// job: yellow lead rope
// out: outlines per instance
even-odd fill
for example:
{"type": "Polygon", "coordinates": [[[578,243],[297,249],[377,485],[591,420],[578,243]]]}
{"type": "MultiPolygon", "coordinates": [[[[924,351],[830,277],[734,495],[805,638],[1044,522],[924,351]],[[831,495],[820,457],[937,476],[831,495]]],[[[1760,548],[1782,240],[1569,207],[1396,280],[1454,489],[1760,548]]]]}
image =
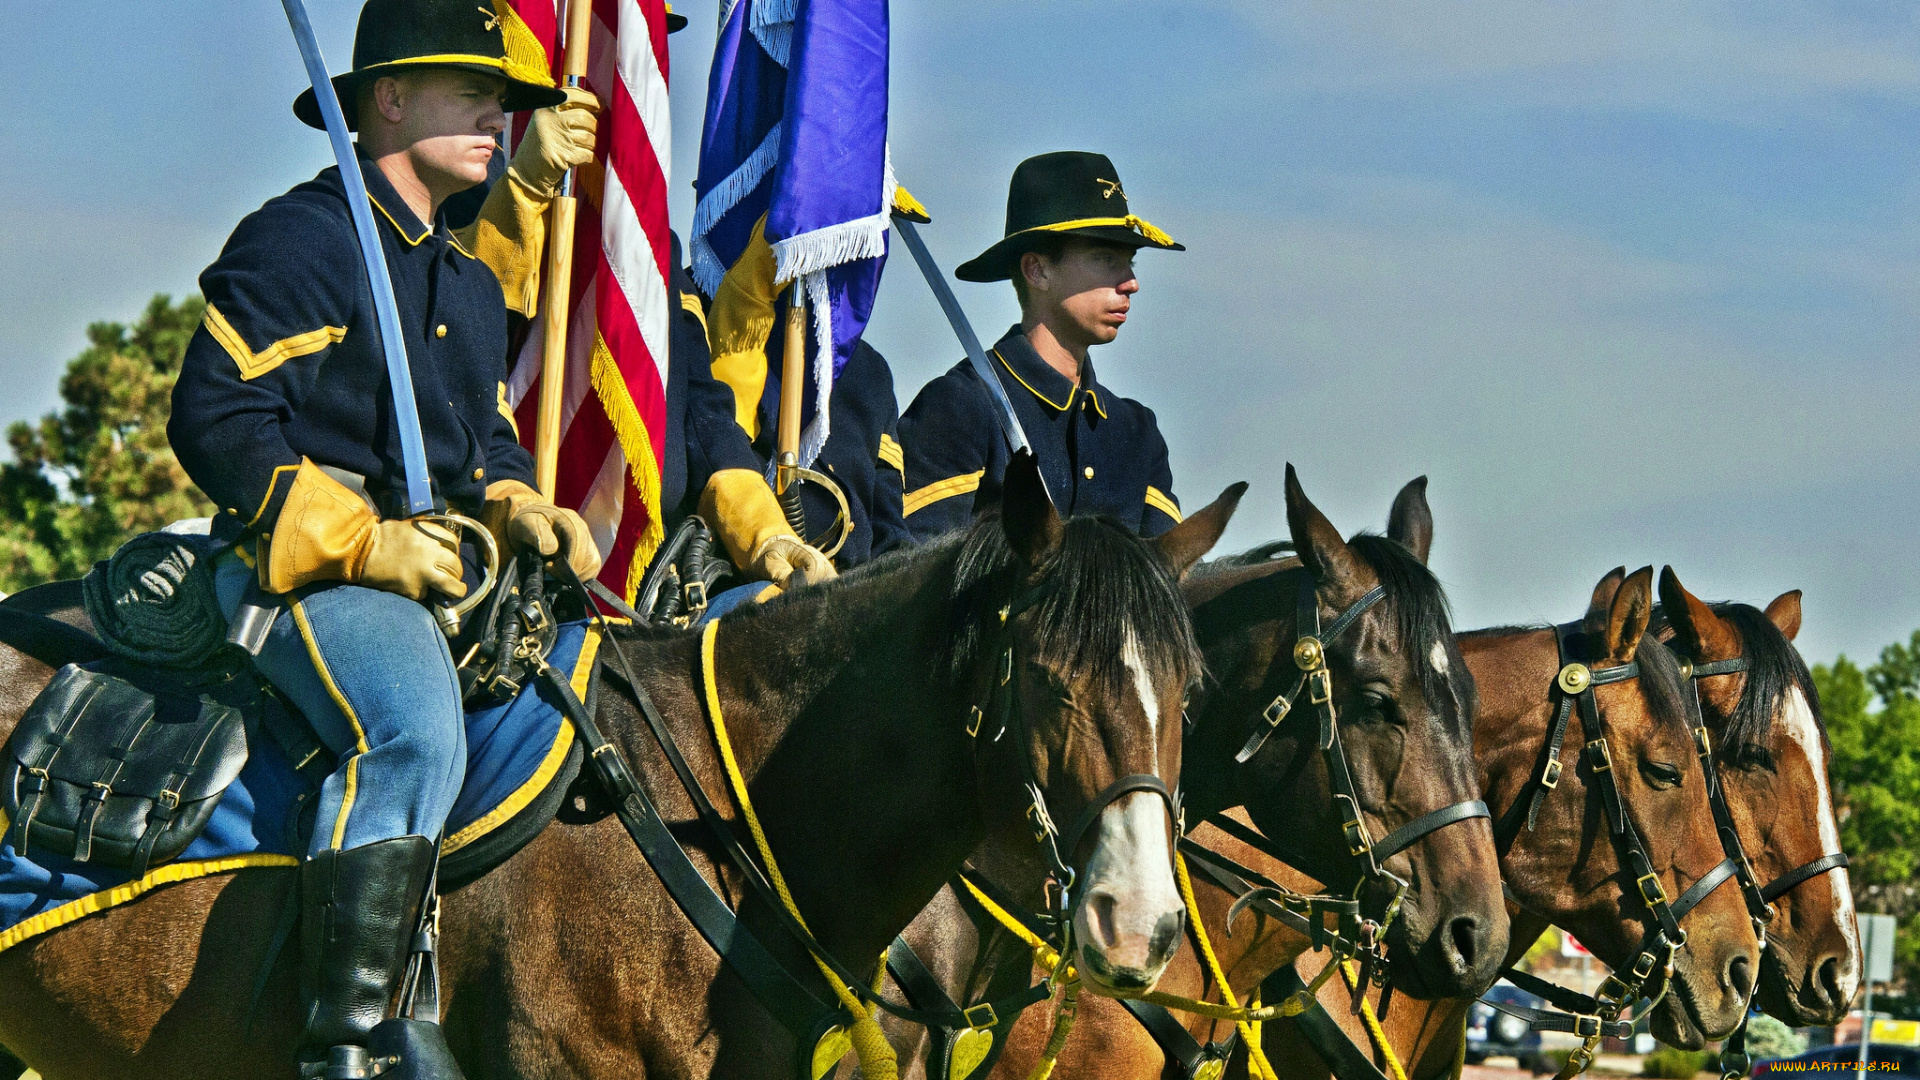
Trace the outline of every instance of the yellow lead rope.
{"type": "MultiPolygon", "coordinates": [[[[781,901],[791,915],[805,927],[805,921],[792,898],[753,807],[726,730],[715,675],[715,644],[719,621],[707,624],[701,642],[702,674],[710,721],[733,794],[781,901]]],[[[863,1075],[874,1080],[898,1080],[897,1058],[872,1012],[817,954],[809,953],[839,1001],[857,1018],[850,1035],[863,1075]]]]}
{"type": "MultiPolygon", "coordinates": [[[[1189,923],[1200,953],[1227,1006],[1238,1009],[1238,1003],[1209,939],[1198,907],[1184,855],[1176,853],[1174,865],[1178,885],[1189,916],[1189,923]]],[[[1248,1020],[1236,1021],[1236,1026],[1247,1048],[1250,1061],[1258,1075],[1264,1080],[1278,1080],[1260,1045],[1260,1038],[1248,1020]]]]}
{"type": "Polygon", "coordinates": [[[1408,1080],[1403,1067],[1387,1038],[1376,1016],[1371,1002],[1365,999],[1365,989],[1358,985],[1357,968],[1352,960],[1340,962],[1341,973],[1351,992],[1361,997],[1361,1013],[1364,1024],[1377,1051],[1386,1064],[1388,1073],[1393,1080],[1408,1080]]]}

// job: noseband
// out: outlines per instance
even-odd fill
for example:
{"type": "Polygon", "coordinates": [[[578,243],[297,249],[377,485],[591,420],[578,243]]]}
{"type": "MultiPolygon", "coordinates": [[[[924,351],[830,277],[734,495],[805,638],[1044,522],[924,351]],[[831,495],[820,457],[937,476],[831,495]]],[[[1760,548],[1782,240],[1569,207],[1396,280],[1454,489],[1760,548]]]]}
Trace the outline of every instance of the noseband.
{"type": "MultiPolygon", "coordinates": [[[[1581,632],[1582,623],[1574,622],[1554,627],[1561,667],[1551,690],[1559,697],[1549,729],[1544,760],[1531,778],[1524,827],[1531,832],[1546,794],[1557,786],[1562,772],[1559,756],[1572,712],[1577,708],[1585,741],[1583,752],[1593,785],[1598,787],[1616,846],[1653,921],[1626,973],[1610,972],[1593,996],[1577,993],[1511,967],[1501,973],[1508,981],[1551,1002],[1565,1013],[1487,1002],[1497,1008],[1528,1021],[1531,1029],[1571,1032],[1586,1040],[1574,1051],[1561,1075],[1570,1077],[1586,1070],[1603,1036],[1631,1034],[1632,1022],[1618,1019],[1658,968],[1665,974],[1661,997],[1670,986],[1675,956],[1688,937],[1678,923],[1716,888],[1739,875],[1740,865],[1726,857],[1676,899],[1668,899],[1641,836],[1626,813],[1613,762],[1604,718],[1598,709],[1593,688],[1640,677],[1640,661],[1596,669],[1574,659],[1567,641],[1581,632]]],[[[1520,831],[1506,824],[1515,814],[1510,810],[1496,837],[1503,859],[1520,831]]]]}
{"type": "MultiPolygon", "coordinates": [[[[1710,734],[1705,725],[1698,684],[1701,679],[1751,671],[1751,660],[1744,655],[1724,660],[1697,663],[1688,658],[1681,657],[1682,674],[1688,678],[1695,719],[1700,721],[1693,731],[1697,753],[1706,778],[1709,800],[1724,853],[1736,867],[1736,877],[1763,950],[1767,943],[1766,931],[1774,916],[1773,901],[1800,884],[1832,870],[1848,867],[1850,859],[1841,851],[1806,862],[1763,885],[1759,885],[1735,825],[1713,756],[1710,734]]],[[[1751,1066],[1750,1056],[1744,1051],[1749,1017],[1744,1012],[1739,1026],[1723,1045],[1722,1068],[1726,1076],[1745,1076],[1751,1066]]]]}

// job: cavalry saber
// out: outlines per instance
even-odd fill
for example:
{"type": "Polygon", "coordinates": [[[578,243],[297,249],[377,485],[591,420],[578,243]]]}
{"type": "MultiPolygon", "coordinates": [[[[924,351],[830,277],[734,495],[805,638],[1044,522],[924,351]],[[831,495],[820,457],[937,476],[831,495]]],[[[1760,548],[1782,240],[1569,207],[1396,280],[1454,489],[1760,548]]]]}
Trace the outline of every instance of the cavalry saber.
{"type": "Polygon", "coordinates": [[[1006,390],[989,363],[978,339],[958,301],[917,231],[915,222],[896,211],[892,219],[946,315],[969,360],[996,407],[1003,431],[1013,453],[1031,449],[1006,390]]]}
{"type": "Polygon", "coordinates": [[[434,507],[422,432],[392,284],[371,211],[370,203],[355,149],[302,0],[282,0],[310,79],[343,182],[369,280],[392,391],[401,447],[409,516],[431,513],[434,507]]]}
{"type": "Polygon", "coordinates": [[[462,619],[488,595],[497,577],[499,554],[491,534],[478,522],[455,513],[436,513],[421,426],[393,288],[357,155],[302,0],[282,1],[309,76],[343,182],[369,282],[377,318],[377,330],[388,370],[401,448],[409,518],[430,520],[478,535],[486,556],[483,581],[458,603],[431,602],[427,605],[449,638],[459,633],[462,619]]]}

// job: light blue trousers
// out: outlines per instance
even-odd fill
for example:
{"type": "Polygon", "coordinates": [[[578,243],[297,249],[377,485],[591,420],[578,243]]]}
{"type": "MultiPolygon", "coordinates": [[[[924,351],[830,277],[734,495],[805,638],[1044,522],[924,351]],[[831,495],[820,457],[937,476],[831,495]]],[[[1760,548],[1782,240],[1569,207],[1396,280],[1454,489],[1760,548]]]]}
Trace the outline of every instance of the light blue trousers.
{"type": "MultiPolygon", "coordinates": [[[[338,767],[323,785],[308,855],[412,835],[438,839],[462,785],[467,760],[460,686],[447,642],[425,606],[402,596],[338,582],[291,593],[254,665],[307,718],[322,741],[338,756],[338,767]]],[[[218,563],[217,584],[223,611],[231,619],[254,572],[231,555],[218,563]]]]}

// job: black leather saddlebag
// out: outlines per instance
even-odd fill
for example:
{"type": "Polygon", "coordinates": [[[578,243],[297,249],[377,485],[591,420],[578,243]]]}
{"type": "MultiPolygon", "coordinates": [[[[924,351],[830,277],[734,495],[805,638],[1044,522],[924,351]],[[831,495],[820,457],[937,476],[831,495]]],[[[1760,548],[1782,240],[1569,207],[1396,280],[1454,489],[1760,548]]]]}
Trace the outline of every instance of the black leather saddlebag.
{"type": "Polygon", "coordinates": [[[12,735],[0,777],[0,804],[8,823],[6,839],[20,855],[48,854],[130,871],[136,877],[180,855],[205,826],[221,794],[237,778],[247,758],[247,734],[241,709],[204,694],[149,690],[111,675],[67,664],[27,710],[12,735]]]}

